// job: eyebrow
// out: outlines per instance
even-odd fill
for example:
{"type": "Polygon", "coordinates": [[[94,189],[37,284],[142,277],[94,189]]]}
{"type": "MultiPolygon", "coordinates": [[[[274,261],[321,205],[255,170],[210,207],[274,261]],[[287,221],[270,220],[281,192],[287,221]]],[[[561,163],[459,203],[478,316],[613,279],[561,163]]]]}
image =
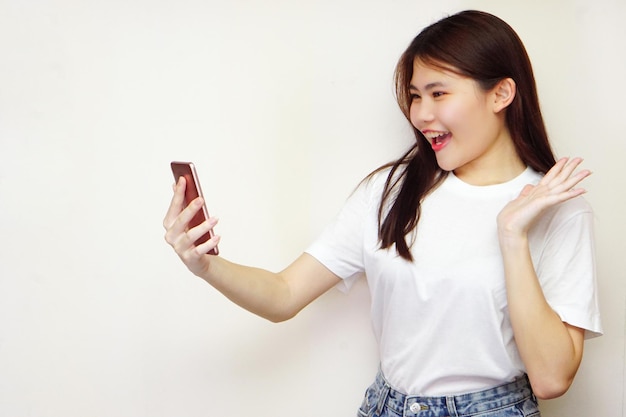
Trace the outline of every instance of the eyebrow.
{"type": "MultiPolygon", "coordinates": [[[[437,82],[433,82],[428,84],[424,87],[424,91],[427,91],[437,87],[443,87],[445,83],[438,81],[437,82]]],[[[412,84],[410,84],[409,87],[410,90],[413,90],[420,91],[419,88],[418,88],[412,84]]]]}

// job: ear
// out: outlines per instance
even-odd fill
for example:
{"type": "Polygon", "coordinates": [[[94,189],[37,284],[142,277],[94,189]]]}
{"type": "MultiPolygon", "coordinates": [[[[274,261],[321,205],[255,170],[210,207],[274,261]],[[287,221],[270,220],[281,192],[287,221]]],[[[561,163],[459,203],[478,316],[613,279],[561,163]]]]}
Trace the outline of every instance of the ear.
{"type": "Polygon", "coordinates": [[[495,113],[499,113],[504,109],[509,106],[515,97],[516,93],[516,84],[514,80],[510,78],[503,79],[494,87],[493,92],[494,101],[493,102],[493,109],[495,113]]]}

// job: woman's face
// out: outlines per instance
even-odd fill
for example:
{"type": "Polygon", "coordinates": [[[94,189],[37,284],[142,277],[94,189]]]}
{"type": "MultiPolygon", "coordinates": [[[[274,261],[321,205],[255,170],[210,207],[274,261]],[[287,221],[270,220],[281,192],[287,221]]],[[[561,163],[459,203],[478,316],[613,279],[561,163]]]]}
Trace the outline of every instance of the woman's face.
{"type": "Polygon", "coordinates": [[[495,182],[508,180],[521,172],[524,167],[516,153],[513,143],[505,123],[504,108],[498,100],[502,98],[497,86],[491,91],[483,91],[474,80],[446,70],[426,65],[416,59],[410,86],[412,101],[410,107],[410,121],[425,136],[436,155],[438,164],[443,170],[452,171],[460,178],[471,183],[495,182]],[[503,168],[510,168],[512,161],[516,167],[516,173],[506,174],[501,172],[503,168]],[[509,178],[499,178],[503,175],[514,175],[509,178]]]}

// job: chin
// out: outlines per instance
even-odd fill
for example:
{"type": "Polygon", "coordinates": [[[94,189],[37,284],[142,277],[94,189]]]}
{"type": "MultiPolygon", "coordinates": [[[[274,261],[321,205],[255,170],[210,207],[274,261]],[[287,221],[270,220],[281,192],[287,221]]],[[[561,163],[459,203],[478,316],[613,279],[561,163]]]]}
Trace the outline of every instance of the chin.
{"type": "Polygon", "coordinates": [[[453,161],[447,160],[442,159],[444,158],[437,158],[437,163],[440,168],[445,171],[453,171],[459,168],[460,164],[457,163],[453,161]]]}

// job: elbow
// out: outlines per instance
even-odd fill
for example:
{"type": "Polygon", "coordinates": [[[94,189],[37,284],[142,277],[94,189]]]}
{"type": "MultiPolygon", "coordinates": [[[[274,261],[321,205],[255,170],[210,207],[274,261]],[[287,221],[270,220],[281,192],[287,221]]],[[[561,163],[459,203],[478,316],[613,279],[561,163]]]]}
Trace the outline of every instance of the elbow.
{"type": "Polygon", "coordinates": [[[299,312],[299,310],[281,309],[277,309],[268,314],[259,315],[269,321],[273,323],[280,323],[285,322],[295,317],[299,312]]]}
{"type": "Polygon", "coordinates": [[[274,314],[272,315],[264,316],[265,319],[273,323],[281,323],[289,320],[295,316],[289,315],[278,314],[274,314]]]}
{"type": "Polygon", "coordinates": [[[568,390],[573,382],[573,378],[564,377],[558,378],[560,377],[548,378],[544,377],[539,379],[530,379],[531,385],[534,393],[537,398],[543,400],[548,400],[557,398],[565,394],[568,390]]]}

